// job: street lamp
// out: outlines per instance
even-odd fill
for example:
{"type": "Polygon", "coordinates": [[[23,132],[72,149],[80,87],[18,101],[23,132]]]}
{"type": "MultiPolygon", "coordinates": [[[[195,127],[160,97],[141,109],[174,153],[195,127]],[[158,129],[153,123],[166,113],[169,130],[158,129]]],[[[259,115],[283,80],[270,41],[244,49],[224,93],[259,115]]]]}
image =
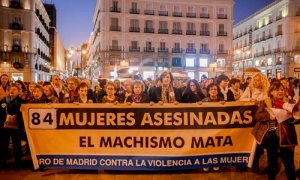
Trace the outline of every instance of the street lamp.
{"type": "Polygon", "coordinates": [[[75,68],[77,73],[76,75],[78,79],[79,69],[81,69],[81,74],[83,71],[83,56],[88,52],[84,49],[82,49],[82,50],[78,48],[76,49],[71,48],[71,49],[68,50],[68,57],[71,58],[75,52],[78,53],[80,52],[80,57],[81,63],[80,61],[80,65],[79,67],[78,60],[80,58],[77,59],[76,64],[74,68],[74,70],[75,68]]]}

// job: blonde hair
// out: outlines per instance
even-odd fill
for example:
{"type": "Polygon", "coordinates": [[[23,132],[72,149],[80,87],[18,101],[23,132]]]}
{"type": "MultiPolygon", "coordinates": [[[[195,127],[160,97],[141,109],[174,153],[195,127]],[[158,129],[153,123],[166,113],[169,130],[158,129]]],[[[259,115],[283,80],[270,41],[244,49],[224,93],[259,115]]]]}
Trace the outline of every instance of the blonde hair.
{"type": "Polygon", "coordinates": [[[261,81],[261,86],[264,93],[268,94],[268,90],[270,86],[269,80],[268,79],[266,75],[260,72],[256,73],[252,78],[250,83],[249,84],[249,88],[253,91],[255,89],[253,83],[254,85],[254,81],[255,77],[260,77],[261,81]]]}

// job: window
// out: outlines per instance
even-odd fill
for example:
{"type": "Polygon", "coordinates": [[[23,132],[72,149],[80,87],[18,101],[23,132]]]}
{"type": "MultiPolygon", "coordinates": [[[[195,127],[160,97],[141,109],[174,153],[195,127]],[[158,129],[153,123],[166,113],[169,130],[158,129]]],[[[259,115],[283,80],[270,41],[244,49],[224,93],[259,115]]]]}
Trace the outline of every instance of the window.
{"type": "Polygon", "coordinates": [[[166,49],[166,43],[164,42],[160,42],[160,49],[166,49]]]}
{"type": "Polygon", "coordinates": [[[174,6],[174,12],[180,12],[180,7],[178,6],[174,6]]]}
{"type": "Polygon", "coordinates": [[[146,48],[149,49],[152,47],[152,42],[148,41],[146,43],[146,48]]]}
{"type": "Polygon", "coordinates": [[[119,24],[119,22],[118,24],[119,20],[118,18],[111,18],[111,26],[115,27],[120,25],[119,24]]]}
{"type": "Polygon", "coordinates": [[[179,67],[183,66],[181,64],[181,58],[179,57],[173,57],[172,60],[172,66],[179,67]]]}
{"type": "Polygon", "coordinates": [[[187,73],[189,78],[191,79],[195,79],[195,72],[189,72],[187,73]]]}
{"type": "Polygon", "coordinates": [[[255,62],[255,66],[260,66],[260,64],[259,60],[256,60],[255,62]]]}
{"type": "Polygon", "coordinates": [[[135,27],[135,28],[139,27],[139,21],[136,19],[131,19],[130,23],[130,27],[135,27]]]}
{"type": "Polygon", "coordinates": [[[175,44],[174,42],[174,48],[176,49],[180,49],[180,43],[176,42],[175,44]]]}
{"type": "Polygon", "coordinates": [[[225,67],[225,59],[217,59],[218,68],[219,67],[225,67]]]}
{"type": "Polygon", "coordinates": [[[118,46],[118,40],[112,40],[112,47],[113,47],[117,48],[118,46]]]}
{"type": "Polygon", "coordinates": [[[204,14],[208,14],[208,10],[207,7],[202,7],[201,9],[201,13],[204,14]]]}
{"type": "Polygon", "coordinates": [[[225,47],[224,44],[219,44],[219,50],[222,51],[226,48],[225,47]]]}
{"type": "Polygon", "coordinates": [[[201,78],[204,74],[207,78],[208,76],[208,72],[199,72],[199,80],[201,80],[201,78]]]}
{"type": "Polygon", "coordinates": [[[209,31],[209,28],[208,23],[201,23],[201,31],[205,31],[205,32],[209,31]]]}
{"type": "Polygon", "coordinates": [[[154,79],[154,71],[144,71],[143,74],[143,79],[145,79],[149,78],[154,79]]]}
{"type": "Polygon", "coordinates": [[[132,2],[131,6],[132,4],[131,8],[135,10],[137,10],[138,9],[137,4],[136,2],[132,2]]]}
{"type": "Polygon", "coordinates": [[[147,3],[146,6],[146,10],[152,10],[153,8],[152,3],[147,3]]]}
{"type": "Polygon", "coordinates": [[[118,7],[118,1],[113,1],[113,9],[117,9],[118,7]]]}
{"type": "Polygon", "coordinates": [[[138,41],[131,41],[131,45],[132,49],[137,49],[138,47],[138,41]]]}
{"type": "Polygon", "coordinates": [[[201,44],[200,47],[201,45],[201,50],[207,50],[208,48],[208,44],[201,44]]]}
{"type": "Polygon", "coordinates": [[[186,67],[194,67],[195,65],[195,59],[193,58],[186,58],[186,67]]]}
{"type": "Polygon", "coordinates": [[[208,67],[208,59],[206,58],[200,58],[199,61],[199,67],[208,67]]]}
{"type": "Polygon", "coordinates": [[[187,45],[188,49],[194,49],[195,45],[194,43],[188,43],[187,45]]]}
{"type": "Polygon", "coordinates": [[[159,29],[168,29],[167,25],[167,21],[159,21],[159,29]]]}
{"type": "Polygon", "coordinates": [[[225,8],[219,8],[218,11],[219,14],[221,15],[225,15],[225,8]]]}
{"type": "Polygon", "coordinates": [[[195,24],[193,23],[187,23],[187,30],[189,31],[193,31],[195,28],[195,24]]]}
{"type": "Polygon", "coordinates": [[[224,24],[219,24],[219,32],[224,32],[225,31],[224,24]]]}
{"type": "Polygon", "coordinates": [[[173,25],[173,29],[176,30],[181,30],[181,23],[179,22],[174,22],[173,25]]]}
{"type": "Polygon", "coordinates": [[[164,5],[160,5],[160,11],[166,11],[166,6],[164,5]]]}
{"type": "Polygon", "coordinates": [[[150,20],[146,20],[145,23],[145,28],[148,29],[152,29],[153,27],[153,22],[150,20]]]}
{"type": "Polygon", "coordinates": [[[272,58],[268,58],[267,63],[268,66],[271,66],[272,64],[272,58]]]}
{"type": "Polygon", "coordinates": [[[189,14],[190,13],[194,13],[194,7],[193,6],[189,6],[188,9],[189,14]]]}

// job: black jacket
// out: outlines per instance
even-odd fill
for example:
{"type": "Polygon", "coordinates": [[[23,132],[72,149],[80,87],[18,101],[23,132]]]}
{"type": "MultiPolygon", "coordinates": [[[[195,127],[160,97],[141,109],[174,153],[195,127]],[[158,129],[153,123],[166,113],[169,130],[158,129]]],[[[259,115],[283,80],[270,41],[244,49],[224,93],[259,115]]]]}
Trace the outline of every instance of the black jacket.
{"type": "MultiPolygon", "coordinates": [[[[149,95],[150,101],[152,101],[156,103],[159,103],[157,102],[162,101],[162,88],[161,86],[159,87],[153,87],[152,91],[151,89],[149,95]]],[[[179,102],[181,102],[181,96],[178,90],[178,89],[173,87],[173,90],[175,94],[175,100],[179,102]]],[[[169,97],[168,95],[167,97],[169,97]]]]}

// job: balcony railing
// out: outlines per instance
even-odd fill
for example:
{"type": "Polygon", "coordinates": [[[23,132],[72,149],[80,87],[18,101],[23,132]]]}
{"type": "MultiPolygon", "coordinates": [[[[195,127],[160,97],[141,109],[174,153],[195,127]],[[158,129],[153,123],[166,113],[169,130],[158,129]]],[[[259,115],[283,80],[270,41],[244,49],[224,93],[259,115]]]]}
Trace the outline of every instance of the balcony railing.
{"type": "Polygon", "coordinates": [[[111,51],[121,51],[122,47],[121,49],[121,46],[110,46],[109,49],[111,51]]]}
{"type": "Polygon", "coordinates": [[[169,49],[167,48],[158,48],[158,52],[167,53],[168,53],[169,49]]]}
{"type": "Polygon", "coordinates": [[[283,32],[281,31],[277,31],[275,34],[275,36],[279,36],[283,34],[283,32]]]}
{"type": "Polygon", "coordinates": [[[144,14],[147,15],[154,15],[154,10],[144,10],[144,14]]]}
{"type": "Polygon", "coordinates": [[[185,15],[187,16],[185,17],[196,18],[196,13],[192,12],[189,12],[185,15]]]}
{"type": "Polygon", "coordinates": [[[270,34],[266,36],[266,40],[273,38],[274,37],[270,34]]]}
{"type": "Polygon", "coordinates": [[[168,11],[158,11],[159,16],[168,16],[168,11]]]}
{"type": "Polygon", "coordinates": [[[140,47],[134,47],[130,46],[129,49],[130,52],[140,52],[140,47]]]}
{"type": "Polygon", "coordinates": [[[144,33],[154,33],[154,28],[144,28],[144,33]]]}
{"type": "Polygon", "coordinates": [[[200,54],[210,54],[210,50],[208,49],[200,49],[200,54]]]}
{"type": "Polygon", "coordinates": [[[186,51],[186,53],[192,54],[196,54],[196,49],[192,48],[187,48],[186,51]]]}
{"type": "Polygon", "coordinates": [[[256,43],[260,42],[259,38],[258,38],[254,40],[254,43],[256,43]]]}
{"type": "Polygon", "coordinates": [[[281,20],[283,18],[282,15],[278,15],[276,18],[276,21],[281,20]]]}
{"type": "Polygon", "coordinates": [[[121,31],[121,26],[110,26],[110,31],[121,31]]]}
{"type": "Polygon", "coordinates": [[[144,52],[154,52],[154,47],[144,47],[144,52]]]}
{"type": "Polygon", "coordinates": [[[182,12],[174,12],[172,13],[173,17],[182,17],[182,12]]]}
{"type": "Polygon", "coordinates": [[[200,31],[200,35],[203,36],[210,36],[210,31],[200,31]]]}
{"type": "Polygon", "coordinates": [[[117,7],[111,7],[110,10],[110,12],[116,12],[120,13],[121,12],[121,8],[117,7]]]}
{"type": "Polygon", "coordinates": [[[274,48],[274,53],[280,53],[282,51],[281,48],[276,48],[275,50],[274,48]]]}
{"type": "Polygon", "coordinates": [[[138,9],[132,8],[134,9],[130,9],[130,13],[133,14],[140,14],[140,10],[138,9]]]}
{"type": "Polygon", "coordinates": [[[228,54],[228,50],[224,50],[220,49],[222,50],[219,49],[217,52],[217,54],[228,54]]]}
{"type": "Polygon", "coordinates": [[[200,18],[210,18],[210,15],[207,13],[200,13],[200,18]]]}
{"type": "Polygon", "coordinates": [[[183,49],[181,48],[172,48],[172,53],[182,53],[183,51],[183,49]]]}
{"type": "Polygon", "coordinates": [[[129,32],[140,32],[140,28],[138,27],[130,27],[129,30],[129,32]]]}
{"type": "Polygon", "coordinates": [[[218,14],[217,17],[219,19],[227,19],[227,14],[218,14]]]}
{"type": "Polygon", "coordinates": [[[186,33],[186,35],[196,35],[196,30],[187,30],[186,33]]]}
{"type": "Polygon", "coordinates": [[[264,55],[267,55],[271,54],[271,50],[268,50],[264,52],[264,55]]]}
{"type": "Polygon", "coordinates": [[[182,34],[182,30],[177,29],[173,29],[172,32],[174,34],[182,34]]]}
{"type": "Polygon", "coordinates": [[[23,30],[23,25],[16,22],[12,22],[14,23],[10,23],[10,29],[17,30],[23,30]]]}
{"type": "Polygon", "coordinates": [[[12,8],[18,9],[22,9],[22,7],[20,1],[19,1],[14,0],[10,1],[9,7],[12,8]]]}
{"type": "Polygon", "coordinates": [[[19,45],[13,45],[12,48],[12,52],[21,52],[21,46],[19,45]]]}
{"type": "Polygon", "coordinates": [[[168,29],[158,29],[158,33],[161,34],[168,34],[168,29]]]}
{"type": "Polygon", "coordinates": [[[220,32],[217,32],[217,36],[227,36],[227,32],[222,31],[218,31],[220,32]]]}

